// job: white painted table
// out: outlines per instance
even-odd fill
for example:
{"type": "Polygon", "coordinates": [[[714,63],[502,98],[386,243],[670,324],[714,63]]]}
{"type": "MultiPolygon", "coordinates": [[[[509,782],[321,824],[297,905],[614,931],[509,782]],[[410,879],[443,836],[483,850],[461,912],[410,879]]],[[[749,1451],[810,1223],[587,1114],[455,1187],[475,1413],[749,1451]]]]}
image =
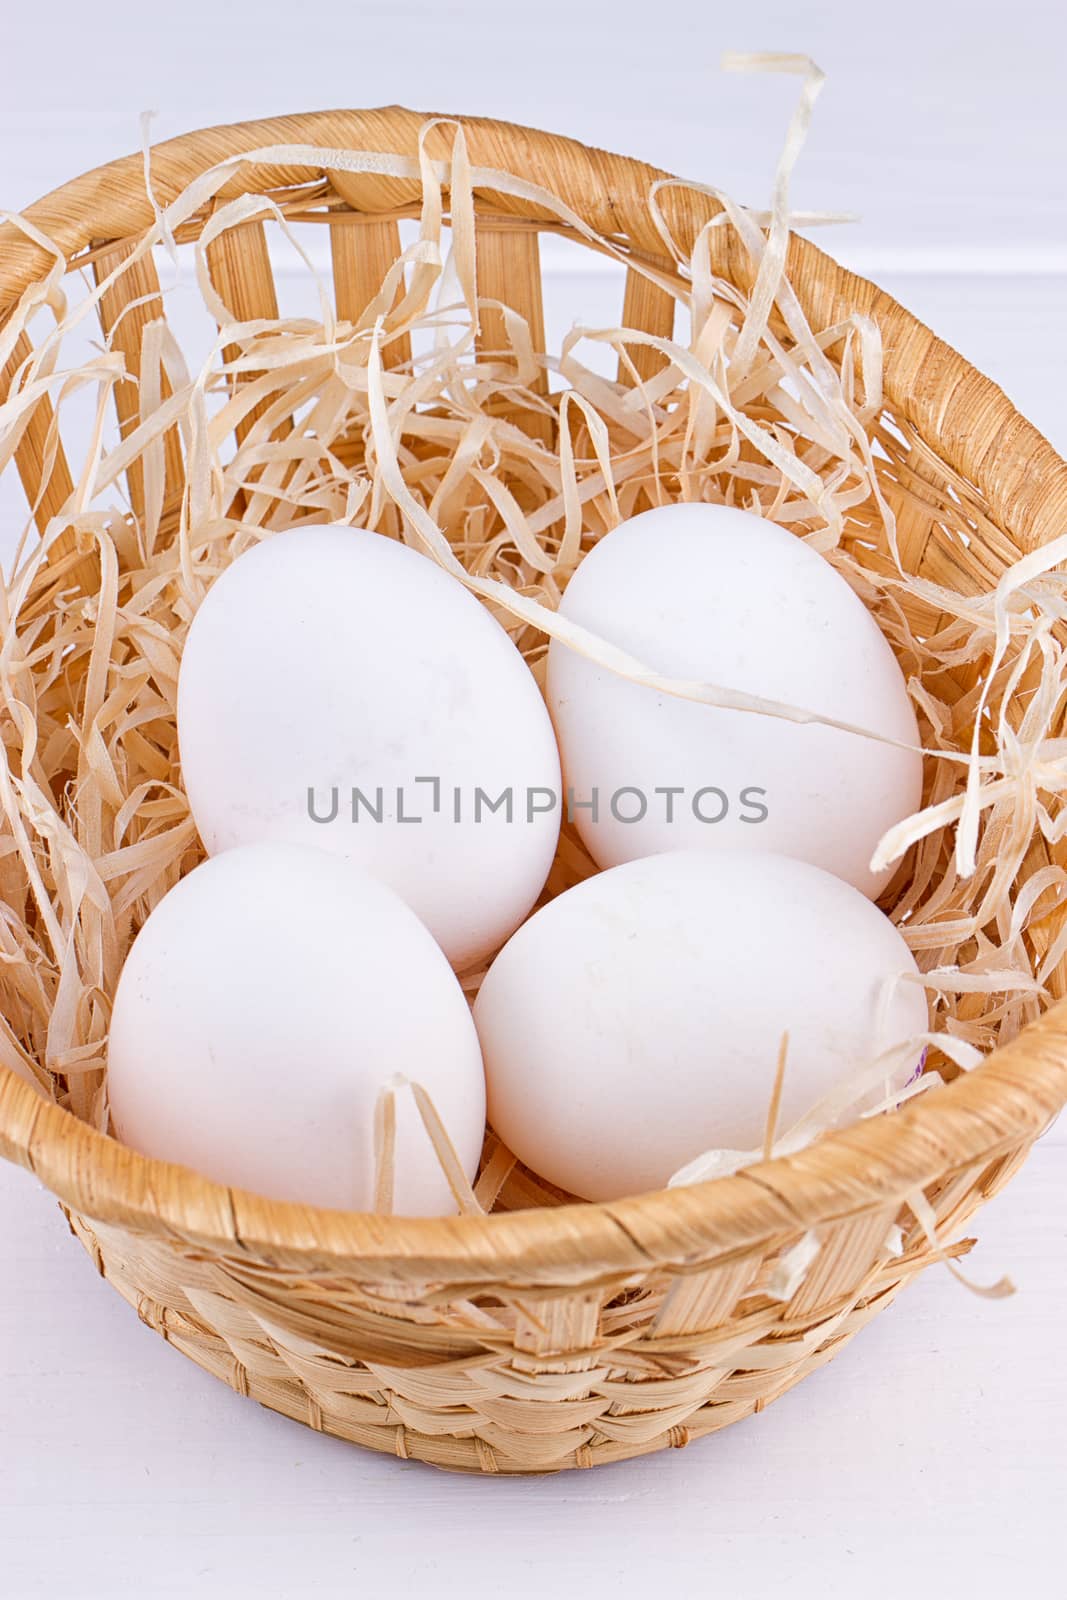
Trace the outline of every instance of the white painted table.
{"type": "MultiPolygon", "coordinates": [[[[456,1479],[345,1447],[241,1401],[162,1344],[95,1274],[53,1204],[28,1175],[0,1167],[0,1593],[4,1600],[147,1600],[159,1596],[316,1600],[351,1594],[636,1597],[714,1593],[746,1600],[910,1600],[1054,1595],[1064,1591],[1063,1489],[1067,1467],[1067,1130],[1056,1128],[981,1221],[983,1242],[967,1269],[988,1282],[1009,1271],[1020,1292],[1004,1303],[979,1301],[934,1268],[837,1359],[758,1418],[682,1451],[590,1473],[533,1481],[456,1479]]],[[[292,8],[257,0],[188,0],[178,8],[146,8],[137,0],[56,0],[47,8],[16,6],[4,20],[4,93],[0,103],[0,207],[22,206],[66,177],[136,146],[138,112],[158,106],[157,138],[204,124],[315,106],[400,102],[501,116],[559,130],[723,185],[754,204],[764,199],[797,83],[718,76],[720,50],[776,46],[811,51],[831,73],[793,193],[797,206],[862,211],[863,223],[822,233],[824,246],[882,283],[998,381],[1062,450],[1067,450],[1067,219],[1061,161],[1067,127],[1062,91],[1067,14],[1050,0],[956,6],[901,0],[888,12],[834,0],[804,19],[791,0],[764,0],[757,30],[732,6],[689,0],[657,10],[644,0],[543,0],[535,7],[427,0],[322,0],[297,27],[292,8]]],[[[594,266],[574,270],[562,255],[548,273],[549,330],[616,311],[618,286],[594,266]]],[[[7,549],[12,523],[0,491],[0,550],[7,549]]]]}

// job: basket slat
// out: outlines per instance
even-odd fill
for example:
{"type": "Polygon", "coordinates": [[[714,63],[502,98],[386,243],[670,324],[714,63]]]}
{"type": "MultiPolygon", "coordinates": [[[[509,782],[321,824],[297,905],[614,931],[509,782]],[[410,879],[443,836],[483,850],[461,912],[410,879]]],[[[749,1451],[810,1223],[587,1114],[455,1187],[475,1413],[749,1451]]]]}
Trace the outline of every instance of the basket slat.
{"type": "MultiPolygon", "coordinates": [[[[166,315],[155,264],[147,255],[124,270],[121,276],[101,296],[99,310],[102,330],[110,346],[123,354],[130,380],[115,386],[114,394],[121,435],[125,438],[140,421],[140,382],[143,334],[151,322],[166,315]]],[[[164,502],[181,494],[184,480],[179,430],[175,426],[164,435],[164,502]]],[[[96,257],[92,265],[96,283],[100,285],[119,264],[130,257],[134,247],[121,243],[114,251],[96,257]]],[[[131,504],[139,518],[145,510],[143,465],[140,458],[132,463],[127,477],[131,504]]],[[[162,396],[166,398],[171,391],[165,372],[160,379],[162,396]]]]}
{"type": "MultiPolygon", "coordinates": [[[[224,230],[209,243],[206,251],[212,283],[236,320],[240,322],[278,318],[278,305],[273,273],[264,225],[258,221],[248,221],[224,230]]],[[[243,442],[257,421],[265,415],[269,407],[261,401],[237,425],[235,431],[239,443],[243,442]]],[[[229,345],[224,348],[224,360],[233,361],[242,353],[236,345],[229,345]]],[[[241,374],[239,381],[250,382],[255,373],[241,374]]]]}
{"type": "MultiPolygon", "coordinates": [[[[677,303],[673,296],[642,273],[630,268],[626,274],[621,326],[668,338],[673,336],[677,303]]],[[[629,361],[644,382],[653,377],[666,366],[666,358],[648,345],[632,345],[628,351],[629,361]]],[[[620,357],[618,372],[619,382],[631,384],[633,379],[629,364],[620,357]]]]}
{"type": "Polygon", "coordinates": [[[700,1273],[678,1278],[670,1288],[656,1319],[655,1330],[657,1336],[687,1335],[712,1329],[727,1323],[737,1303],[750,1287],[761,1265],[758,1259],[743,1257],[700,1273]]]}
{"type": "MultiPolygon", "coordinates": [[[[352,323],[358,323],[371,300],[378,294],[389,270],[401,254],[399,227],[395,221],[361,220],[357,225],[336,223],[329,226],[336,308],[339,316],[352,323]]],[[[383,365],[390,368],[402,366],[411,360],[410,336],[404,333],[386,340],[382,352],[383,365]]],[[[398,289],[397,302],[403,291],[398,289]]]]}
{"type": "MultiPolygon", "coordinates": [[[[534,350],[538,355],[546,349],[538,234],[500,225],[493,218],[481,217],[476,221],[478,300],[497,300],[525,318],[534,350]]],[[[481,306],[477,348],[498,358],[511,348],[503,314],[497,308],[481,306]]],[[[516,411],[515,419],[526,432],[550,445],[555,432],[552,417],[523,408],[516,411]]],[[[548,374],[542,368],[527,386],[537,394],[548,395],[548,374]]]]}
{"type": "MultiPolygon", "coordinates": [[[[45,483],[46,462],[49,458],[49,437],[54,426],[55,414],[50,400],[44,395],[31,412],[15,454],[16,465],[39,530],[43,533],[51,520],[68,501],[73,492],[73,482],[68,462],[61,442],[53,441],[52,465],[45,483]]],[[[29,338],[24,333],[19,335],[9,360],[0,373],[0,404],[7,400],[20,368],[33,354],[29,338]]],[[[62,537],[57,542],[57,553],[67,553],[59,550],[62,537]]]]}
{"type": "Polygon", "coordinates": [[[868,1272],[886,1259],[889,1231],[895,1220],[896,1207],[889,1207],[845,1219],[823,1231],[819,1252],[787,1307],[787,1317],[801,1318],[853,1292],[864,1280],[868,1272]]]}

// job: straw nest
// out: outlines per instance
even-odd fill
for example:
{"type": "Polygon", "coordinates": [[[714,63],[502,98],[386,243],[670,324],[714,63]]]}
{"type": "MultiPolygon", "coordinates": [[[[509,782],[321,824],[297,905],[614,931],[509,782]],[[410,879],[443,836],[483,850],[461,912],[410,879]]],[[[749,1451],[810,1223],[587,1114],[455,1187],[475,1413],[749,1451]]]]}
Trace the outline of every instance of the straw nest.
{"type": "MultiPolygon", "coordinates": [[[[0,466],[19,471],[32,513],[3,601],[0,883],[0,1150],[52,1188],[98,1268],[166,1340],[241,1391],[313,1427],[402,1456],[477,1472],[547,1472],[679,1445],[759,1409],[830,1357],[925,1264],[959,1253],[961,1225],[1013,1172],[1067,1096],[1067,1027],[1062,830],[1063,578],[1067,467],[999,391],[891,299],[788,231],[787,159],[767,218],[640,164],[527,129],[481,120],[430,119],[394,108],[297,116],[194,133],[77,179],[0,229],[0,466]],[[173,706],[182,636],[214,574],[253,540],[305,518],[344,518],[418,545],[481,595],[538,672],[562,587],[586,548],[621,517],[672,498],[721,500],[761,510],[823,551],[873,608],[904,665],[928,750],[925,810],[882,844],[899,867],[885,901],[915,952],[930,989],[932,1050],[921,1090],[909,1103],[708,1181],[606,1205],[572,1204],[519,1167],[491,1135],[468,1214],[428,1221],[328,1213],[261,1200],[134,1154],[107,1136],[105,1062],[109,1004],[126,949],[149,910],[199,855],[177,767],[173,706]],[[549,231],[615,260],[625,281],[618,327],[573,333],[546,355],[538,238],[549,231]],[[218,332],[199,363],[178,347],[164,314],[178,263],[218,332]],[[267,239],[284,231],[305,254],[311,312],[279,313],[267,239]],[[81,406],[79,457],[64,449],[66,416],[81,406]]],[[[575,839],[565,833],[548,893],[591,870],[575,839]]],[[[715,704],[734,685],[684,687],[715,704]]]]}

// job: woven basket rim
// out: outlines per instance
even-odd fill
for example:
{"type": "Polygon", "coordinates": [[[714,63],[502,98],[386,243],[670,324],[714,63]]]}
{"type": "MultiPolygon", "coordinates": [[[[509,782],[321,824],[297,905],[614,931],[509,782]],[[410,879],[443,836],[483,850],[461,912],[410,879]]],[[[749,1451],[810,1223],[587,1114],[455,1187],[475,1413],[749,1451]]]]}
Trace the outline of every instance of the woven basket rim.
{"type": "Polygon", "coordinates": [[[931,1178],[996,1158],[1041,1133],[1067,1100],[1067,1001],[1060,1001],[972,1072],[895,1111],[824,1136],[804,1149],[698,1185],[652,1192],[613,1202],[588,1202],[479,1216],[408,1218],[329,1210],[269,1199],[214,1182],[185,1167],[144,1157],[44,1099],[10,1071],[0,1067],[0,1155],[30,1169],[68,1208],[100,1222],[178,1240],[195,1249],[287,1265],[373,1268],[391,1280],[475,1284],[504,1277],[516,1284],[589,1283],[647,1269],[653,1261],[676,1266],[738,1255],[843,1217],[901,1202],[931,1178]]]}
{"type": "MultiPolygon", "coordinates": [[[[664,1263],[679,1266],[731,1255],[844,1215],[902,1200],[934,1175],[1002,1154],[1041,1132],[1067,1100],[1067,1001],[1062,1001],[974,1070],[897,1111],[826,1136],[806,1149],[710,1182],[621,1200],[480,1216],[414,1219],[325,1211],[250,1195],[134,1152],[45,1100],[14,1074],[0,1067],[0,1154],[32,1170],[73,1211],[138,1232],[165,1236],[193,1248],[305,1267],[374,1268],[383,1278],[456,1283],[590,1284],[664,1263]]],[[[1067,465],[999,389],[875,285],[840,267],[808,241],[793,235],[788,264],[789,277],[813,326],[831,326],[851,311],[873,316],[883,328],[886,398],[932,449],[975,485],[998,523],[1026,551],[1067,527],[1067,465]],[[979,396],[996,411],[996,448],[971,436],[966,424],[979,396]]],[[[665,259],[644,205],[650,186],[671,176],[638,161],[491,119],[462,117],[473,164],[525,173],[556,193],[598,231],[625,238],[643,257],[665,259]]],[[[200,170],[275,142],[413,153],[427,114],[392,107],[304,114],[225,125],[180,136],[152,148],[153,187],[167,204],[200,170]]],[[[35,203],[23,214],[70,258],[101,240],[129,237],[153,222],[140,153],[88,172],[35,203]]],[[[0,320],[53,258],[10,224],[0,225],[0,320]]],[[[684,250],[721,205],[704,191],[680,186],[660,193],[673,235],[684,250]]],[[[255,192],[321,176],[316,169],[242,165],[225,193],[255,192]]],[[[746,288],[752,275],[732,229],[712,231],[714,270],[746,288]]],[[[387,184],[379,206],[366,206],[368,215],[389,211],[387,184]]],[[[512,198],[504,209],[538,219],[512,198]]]]}

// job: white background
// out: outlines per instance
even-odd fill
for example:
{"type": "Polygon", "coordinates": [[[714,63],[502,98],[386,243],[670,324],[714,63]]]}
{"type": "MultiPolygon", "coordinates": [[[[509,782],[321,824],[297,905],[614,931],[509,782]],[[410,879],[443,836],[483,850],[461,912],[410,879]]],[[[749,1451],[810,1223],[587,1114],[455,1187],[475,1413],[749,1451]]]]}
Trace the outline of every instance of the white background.
{"type": "MultiPolygon", "coordinates": [[[[741,1599],[986,1595],[1059,1593],[1067,1389],[1062,1352],[1067,1163],[1062,1126],[1047,1139],[1005,1197],[984,1213],[975,1276],[1013,1275],[1020,1293],[1006,1303],[978,1301],[934,1270],[829,1367],[759,1418],[679,1454],[538,1482],[465,1481],[363,1454],[261,1412],[200,1373],[145,1330],[93,1271],[48,1199],[24,1173],[0,1171],[0,1594],[22,1597],[327,1596],[380,1589],[392,1594],[629,1595],[718,1591],[741,1599]]],[[[674,4],[408,0],[301,5],[189,0],[180,5],[56,3],[5,7],[0,125],[0,208],[15,209],[79,171],[137,146],[139,112],[157,110],[156,138],[211,123],[310,108],[401,102],[421,109],[484,113],[564,132],[716,184],[757,205],[765,202],[797,80],[720,75],[722,50],[809,51],[830,74],[792,193],[797,208],[861,212],[860,223],[821,231],[821,244],[886,286],[1002,385],[1061,450],[1067,450],[1067,194],[1063,79],[1067,25],[1061,4],[846,3],[674,4]]],[[[573,276],[562,263],[549,285],[549,324],[598,319],[618,287],[596,271],[573,276]]]]}

